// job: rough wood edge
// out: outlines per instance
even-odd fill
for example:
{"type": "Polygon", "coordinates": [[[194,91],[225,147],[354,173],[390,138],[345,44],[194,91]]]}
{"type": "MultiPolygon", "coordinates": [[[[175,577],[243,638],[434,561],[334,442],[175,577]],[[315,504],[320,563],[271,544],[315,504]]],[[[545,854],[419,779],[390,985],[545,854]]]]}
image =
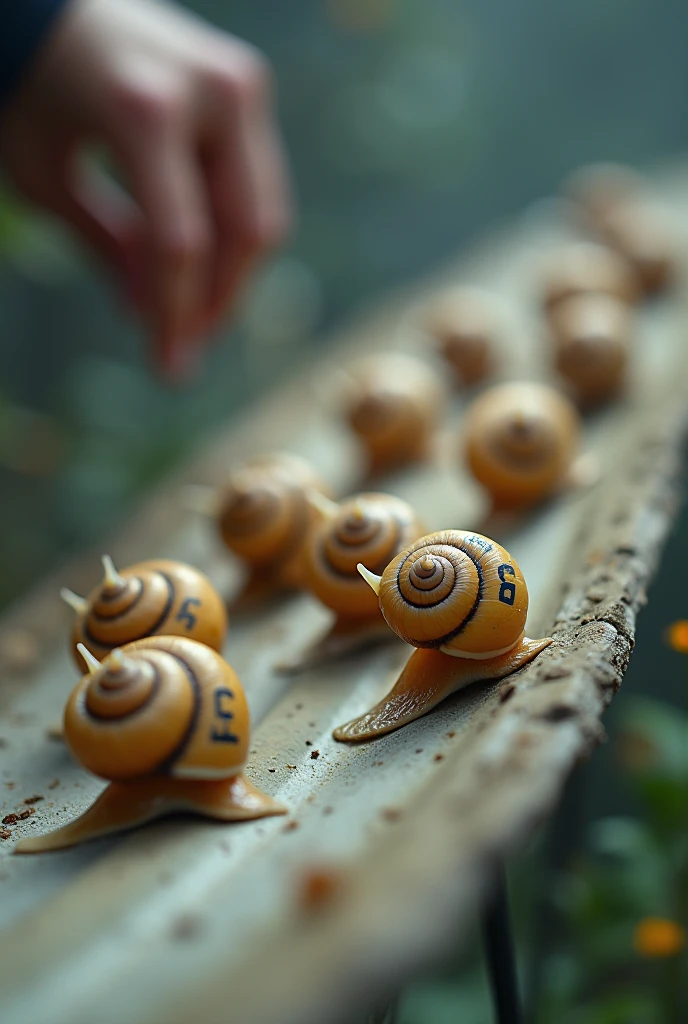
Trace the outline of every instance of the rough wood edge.
{"type": "Polygon", "coordinates": [[[682,455],[688,422],[682,399],[660,421],[651,418],[635,436],[627,459],[582,509],[580,531],[567,560],[569,571],[551,632],[556,641],[540,658],[494,689],[473,732],[438,771],[436,789],[426,790],[370,857],[341,867],[341,897],[310,915],[299,909],[295,883],[295,905],[277,930],[255,938],[242,965],[229,976],[214,963],[193,985],[188,997],[150,1018],[156,1022],[185,1021],[202,1005],[204,1022],[221,1022],[230,1004],[234,1019],[260,1024],[343,1024],[402,986],[408,977],[443,955],[447,943],[456,944],[458,926],[464,933],[489,882],[496,860],[520,848],[555,804],[571,771],[605,736],[600,717],[621,684],[634,643],[636,621],[679,503],[682,455]],[[481,801],[472,800],[478,779],[481,801]]]}

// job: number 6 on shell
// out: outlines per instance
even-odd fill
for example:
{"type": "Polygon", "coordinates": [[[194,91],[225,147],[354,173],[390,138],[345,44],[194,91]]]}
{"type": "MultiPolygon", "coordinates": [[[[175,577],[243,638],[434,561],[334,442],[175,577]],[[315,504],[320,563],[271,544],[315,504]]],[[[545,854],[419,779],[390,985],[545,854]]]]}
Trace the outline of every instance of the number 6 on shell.
{"type": "Polygon", "coordinates": [[[476,681],[500,679],[528,663],[553,641],[549,638],[530,640],[524,634],[528,605],[528,592],[519,566],[503,547],[477,533],[448,530],[424,536],[396,556],[378,577],[359,564],[359,570],[377,593],[383,615],[392,629],[404,640],[416,648],[391,691],[367,713],[333,730],[335,739],[345,742],[364,741],[395,730],[427,713],[449,695],[476,681]]]}
{"type": "Polygon", "coordinates": [[[196,641],[176,636],[153,636],[114,650],[101,664],[80,644],[80,651],[91,668],[73,690],[65,708],[65,737],[74,756],[82,765],[111,784],[76,820],[53,832],[17,843],[14,853],[33,853],[63,848],[129,828],[170,813],[191,812],[219,820],[244,820],[285,813],[286,809],[251,784],[241,773],[247,759],[249,740],[249,715],[244,691],[233,668],[212,649],[196,641]]]}

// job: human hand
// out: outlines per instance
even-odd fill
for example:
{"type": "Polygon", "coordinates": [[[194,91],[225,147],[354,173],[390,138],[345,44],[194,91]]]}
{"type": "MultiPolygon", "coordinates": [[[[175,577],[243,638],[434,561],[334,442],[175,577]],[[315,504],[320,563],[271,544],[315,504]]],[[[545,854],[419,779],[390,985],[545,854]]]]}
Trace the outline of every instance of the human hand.
{"type": "Polygon", "coordinates": [[[0,117],[0,160],[23,195],[67,221],[107,262],[149,324],[158,365],[168,377],[182,378],[199,356],[199,336],[211,328],[236,297],[242,281],[258,257],[281,239],[288,225],[290,204],[284,164],[272,114],[268,71],[261,56],[248,45],[156,0],[72,0],[36,57],[25,80],[0,117]],[[83,153],[95,145],[105,149],[126,185],[126,191],[83,153]]]}

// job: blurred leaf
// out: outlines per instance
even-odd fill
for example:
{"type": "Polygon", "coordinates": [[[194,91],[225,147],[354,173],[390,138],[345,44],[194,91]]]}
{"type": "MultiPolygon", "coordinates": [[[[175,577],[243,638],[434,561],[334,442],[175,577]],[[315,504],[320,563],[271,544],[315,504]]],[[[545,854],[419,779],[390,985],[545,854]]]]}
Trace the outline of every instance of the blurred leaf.
{"type": "Polygon", "coordinates": [[[655,757],[647,766],[647,771],[665,774],[688,785],[688,717],[678,709],[667,704],[652,699],[636,698],[627,704],[622,720],[624,729],[648,741],[654,749],[655,757]]]}
{"type": "Polygon", "coordinates": [[[566,1024],[659,1024],[662,1018],[656,998],[642,990],[628,990],[610,995],[602,1000],[579,1007],[571,1016],[566,1018],[566,1024]]]}

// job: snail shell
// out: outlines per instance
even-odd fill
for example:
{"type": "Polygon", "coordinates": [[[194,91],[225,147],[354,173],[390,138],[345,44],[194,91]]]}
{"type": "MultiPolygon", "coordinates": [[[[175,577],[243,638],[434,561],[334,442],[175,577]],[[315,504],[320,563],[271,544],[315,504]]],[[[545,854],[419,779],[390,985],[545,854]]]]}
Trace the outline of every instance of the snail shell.
{"type": "Polygon", "coordinates": [[[313,489],[324,491],[322,483],[313,469],[305,460],[293,455],[277,454],[258,458],[235,470],[221,496],[218,524],[224,542],[231,551],[255,569],[270,569],[293,556],[302,544],[313,518],[307,495],[313,489]]]}
{"type": "Polygon", "coordinates": [[[627,166],[610,163],[600,163],[583,167],[574,172],[564,183],[563,190],[578,205],[584,210],[593,225],[597,225],[611,211],[623,203],[634,201],[646,191],[647,183],[639,173],[627,166]]]}
{"type": "Polygon", "coordinates": [[[539,383],[521,382],[501,385],[489,389],[474,402],[467,413],[464,425],[465,451],[468,464],[473,474],[491,495],[496,507],[516,507],[535,503],[552,493],[563,482],[578,448],[579,417],[571,401],[551,387],[539,383]]]}
{"type": "Polygon", "coordinates": [[[504,548],[482,535],[462,531],[448,530],[421,537],[396,556],[384,570],[379,586],[379,603],[385,620],[402,639],[416,648],[434,648],[454,657],[485,659],[502,655],[514,647],[523,635],[528,609],[528,592],[520,568],[504,548]]]}
{"type": "Polygon", "coordinates": [[[432,437],[440,420],[444,404],[444,390],[441,381],[432,369],[415,358],[397,353],[388,353],[363,359],[350,370],[346,417],[352,429],[366,450],[372,472],[381,471],[425,457],[432,437]]]}
{"type": "Polygon", "coordinates": [[[83,670],[83,662],[76,646],[82,642],[99,660],[115,648],[154,635],[177,635],[194,639],[216,650],[222,650],[228,627],[227,614],[222,600],[206,576],[195,568],[173,560],[154,560],[138,563],[118,572],[107,555],[104,559],[105,575],[103,581],[84,599],[63,590],[63,596],[77,611],[72,633],[73,652],[78,668],[83,670]]]}
{"type": "Polygon", "coordinates": [[[594,294],[574,297],[558,304],[551,323],[556,337],[556,369],[571,387],[575,399],[581,407],[593,406],[609,399],[619,393],[623,385],[628,361],[628,354],[633,315],[629,307],[608,295],[594,294]]]}
{"type": "Polygon", "coordinates": [[[676,251],[675,240],[663,211],[647,202],[621,203],[610,209],[600,221],[599,230],[608,244],[627,260],[634,270],[645,295],[657,294],[669,286],[675,274],[676,264],[676,251]]]}
{"type": "Polygon", "coordinates": [[[65,738],[76,759],[93,773],[108,780],[129,780],[160,774],[181,778],[211,780],[231,777],[239,772],[247,759],[249,736],[249,713],[244,691],[233,668],[217,653],[201,643],[180,637],[154,636],[123,646],[77,684],[67,702],[64,723],[65,738]]]}
{"type": "Polygon", "coordinates": [[[448,529],[422,537],[396,556],[379,577],[362,565],[358,569],[378,596],[384,619],[399,636],[416,648],[390,692],[374,708],[333,730],[334,739],[344,742],[360,742],[393,731],[424,715],[451,694],[475,681],[500,679],[531,661],[552,642],[550,637],[531,641],[524,634],[528,605],[528,591],[519,566],[504,548],[480,534],[448,529]]]}
{"type": "Polygon", "coordinates": [[[50,833],[22,841],[14,852],[33,853],[63,848],[141,824],[170,812],[189,811],[223,821],[248,819],[283,813],[285,809],[251,784],[242,774],[249,747],[249,716],[246,698],[236,673],[218,653],[197,641],[177,636],[153,636],[112,651],[101,665],[85,647],[81,651],[91,670],[74,688],[65,706],[64,735],[73,754],[83,766],[111,783],[92,804],[75,820],[50,833]]]}
{"type": "Polygon", "coordinates": [[[544,306],[549,315],[559,302],[576,295],[594,292],[606,293],[627,304],[634,304],[639,299],[639,282],[629,263],[610,249],[600,245],[585,242],[572,244],[553,254],[550,259],[542,290],[544,306]]]}
{"type": "Polygon", "coordinates": [[[425,327],[428,334],[436,340],[443,357],[453,372],[458,385],[468,387],[475,385],[489,375],[493,368],[495,339],[498,329],[494,308],[494,297],[488,292],[478,288],[465,286],[451,290],[438,297],[426,312],[425,327]]]}
{"type": "Polygon", "coordinates": [[[325,605],[342,618],[379,617],[377,598],[356,570],[360,561],[380,572],[395,554],[424,531],[410,504],[388,493],[364,493],[333,507],[333,513],[313,529],[305,550],[304,585],[325,605]]]}

